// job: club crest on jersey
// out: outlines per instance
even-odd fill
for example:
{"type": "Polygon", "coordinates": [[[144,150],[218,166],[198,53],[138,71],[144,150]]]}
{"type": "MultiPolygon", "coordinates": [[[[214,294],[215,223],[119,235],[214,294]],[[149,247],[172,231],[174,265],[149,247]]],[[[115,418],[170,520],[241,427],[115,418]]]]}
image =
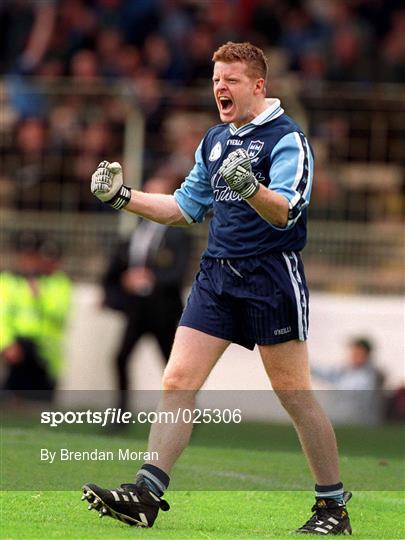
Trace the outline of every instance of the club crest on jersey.
{"type": "Polygon", "coordinates": [[[221,155],[222,151],[222,147],[220,142],[217,142],[215,146],[212,149],[208,159],[210,160],[208,161],[216,161],[221,155]]]}
{"type": "Polygon", "coordinates": [[[252,159],[258,156],[264,145],[264,142],[259,140],[252,140],[249,145],[247,151],[250,158],[252,159]]]}

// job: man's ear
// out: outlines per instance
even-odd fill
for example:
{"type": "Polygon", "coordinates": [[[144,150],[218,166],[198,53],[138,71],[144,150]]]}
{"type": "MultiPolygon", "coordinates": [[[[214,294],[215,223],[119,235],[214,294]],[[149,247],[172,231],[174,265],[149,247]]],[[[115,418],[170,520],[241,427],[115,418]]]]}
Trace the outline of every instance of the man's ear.
{"type": "Polygon", "coordinates": [[[265,87],[265,80],[262,78],[260,78],[256,80],[255,88],[255,92],[254,92],[256,95],[264,93],[265,87]]]}

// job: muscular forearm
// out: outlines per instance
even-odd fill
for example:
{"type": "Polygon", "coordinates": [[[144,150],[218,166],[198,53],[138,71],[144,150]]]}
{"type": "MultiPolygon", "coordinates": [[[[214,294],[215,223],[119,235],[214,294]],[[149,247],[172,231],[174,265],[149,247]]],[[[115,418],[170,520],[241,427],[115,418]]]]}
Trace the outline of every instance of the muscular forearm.
{"type": "Polygon", "coordinates": [[[131,198],[125,209],[142,217],[166,225],[185,226],[189,225],[181,212],[179,207],[173,195],[151,193],[147,193],[134,190],[131,190],[131,198]]]}
{"type": "Polygon", "coordinates": [[[278,193],[267,188],[260,184],[260,187],[256,194],[246,200],[256,211],[261,217],[273,225],[277,227],[283,228],[287,226],[289,205],[287,199],[278,193]]]}

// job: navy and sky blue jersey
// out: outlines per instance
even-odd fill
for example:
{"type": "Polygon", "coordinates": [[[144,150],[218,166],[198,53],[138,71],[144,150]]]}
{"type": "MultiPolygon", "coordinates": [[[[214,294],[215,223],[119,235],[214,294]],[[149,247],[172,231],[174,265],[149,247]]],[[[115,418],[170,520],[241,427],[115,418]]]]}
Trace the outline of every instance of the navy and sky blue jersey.
{"type": "Polygon", "coordinates": [[[306,208],[309,204],[313,173],[313,156],[308,142],[300,127],[289,117],[285,114],[278,99],[268,99],[269,107],[251,122],[239,128],[231,124],[222,124],[212,127],[205,135],[196,152],[195,165],[179,189],[175,191],[174,196],[183,214],[188,222],[202,222],[208,212],[212,209],[213,213],[210,225],[208,245],[205,256],[220,258],[238,258],[272,252],[299,251],[306,245],[306,208]],[[287,227],[283,229],[277,228],[266,221],[244,200],[228,186],[218,171],[224,159],[235,149],[245,148],[251,158],[253,172],[260,183],[286,197],[289,202],[289,214],[287,227]]]}

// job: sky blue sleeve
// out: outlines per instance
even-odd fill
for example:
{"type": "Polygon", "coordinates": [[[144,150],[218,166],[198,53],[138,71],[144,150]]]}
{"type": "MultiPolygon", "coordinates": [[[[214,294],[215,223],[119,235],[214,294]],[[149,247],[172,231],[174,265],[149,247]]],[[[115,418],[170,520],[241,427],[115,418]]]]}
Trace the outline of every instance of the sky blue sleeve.
{"type": "Polygon", "coordinates": [[[180,188],[174,192],[174,196],[184,216],[189,223],[198,222],[202,222],[213,203],[213,192],[209,178],[209,174],[202,157],[202,141],[195,152],[195,165],[183,182],[180,188]]]}
{"type": "Polygon", "coordinates": [[[286,135],[278,142],[271,153],[270,182],[269,188],[285,196],[289,202],[289,211],[287,228],[291,228],[299,218],[303,209],[307,207],[309,203],[311,194],[314,164],[312,153],[306,138],[302,133],[294,132],[286,135]]]}

